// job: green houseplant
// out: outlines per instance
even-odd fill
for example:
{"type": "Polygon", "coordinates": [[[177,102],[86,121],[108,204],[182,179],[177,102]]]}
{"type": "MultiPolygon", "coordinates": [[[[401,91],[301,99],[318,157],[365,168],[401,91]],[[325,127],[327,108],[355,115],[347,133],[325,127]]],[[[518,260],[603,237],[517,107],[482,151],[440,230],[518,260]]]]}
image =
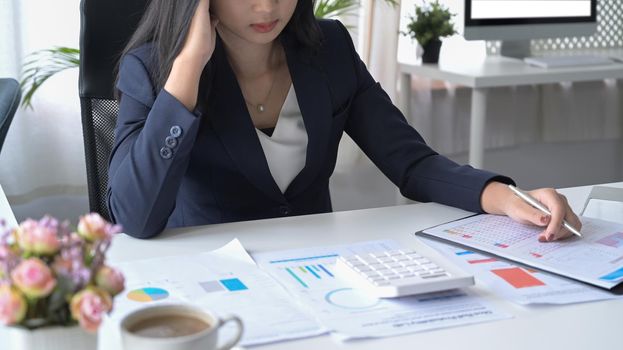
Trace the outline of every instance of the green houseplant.
{"type": "MultiPolygon", "coordinates": [[[[20,84],[23,96],[24,96],[21,104],[23,108],[32,107],[32,98],[39,87],[48,79],[57,73],[70,68],[74,68],[79,66],[79,50],[74,48],[62,47],[55,47],[34,52],[28,56],[23,66],[23,71],[20,84]]],[[[314,13],[317,18],[333,18],[347,15],[358,9],[360,5],[360,0],[316,0],[314,6],[314,13]]],[[[384,1],[393,6],[398,4],[398,0],[386,0],[384,1]]]]}
{"type": "Polygon", "coordinates": [[[440,4],[438,0],[428,3],[425,2],[421,5],[415,5],[415,15],[409,15],[409,22],[407,25],[407,31],[401,34],[409,36],[417,41],[422,47],[424,51],[422,57],[423,63],[434,63],[438,62],[440,47],[441,49],[441,42],[440,38],[452,35],[457,33],[451,21],[454,14],[450,13],[448,8],[440,4]]]}

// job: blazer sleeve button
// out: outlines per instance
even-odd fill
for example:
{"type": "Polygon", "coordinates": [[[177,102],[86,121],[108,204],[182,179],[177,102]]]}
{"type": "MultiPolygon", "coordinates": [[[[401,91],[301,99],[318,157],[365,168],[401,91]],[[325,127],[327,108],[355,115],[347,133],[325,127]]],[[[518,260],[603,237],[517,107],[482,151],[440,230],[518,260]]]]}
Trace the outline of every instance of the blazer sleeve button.
{"type": "Polygon", "coordinates": [[[170,148],[174,148],[176,147],[178,143],[177,138],[176,138],[172,136],[167,136],[165,139],[165,145],[170,148]]]}
{"type": "Polygon", "coordinates": [[[172,157],[173,153],[173,151],[168,147],[162,147],[160,150],[160,156],[164,159],[169,159],[172,157]]]}
{"type": "Polygon", "coordinates": [[[170,128],[170,135],[174,137],[175,138],[179,138],[182,134],[182,129],[180,126],[176,125],[175,125],[170,128]]]}

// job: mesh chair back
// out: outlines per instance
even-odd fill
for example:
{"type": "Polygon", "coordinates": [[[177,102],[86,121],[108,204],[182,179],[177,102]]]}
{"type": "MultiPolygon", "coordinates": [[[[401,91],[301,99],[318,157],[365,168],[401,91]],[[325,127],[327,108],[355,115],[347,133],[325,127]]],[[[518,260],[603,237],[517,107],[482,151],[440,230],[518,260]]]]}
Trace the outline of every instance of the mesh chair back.
{"type": "Polygon", "coordinates": [[[19,84],[15,79],[9,78],[0,79],[0,152],[1,150],[14,115],[20,103],[21,95],[19,84]]]}
{"type": "Polygon", "coordinates": [[[86,163],[90,210],[110,219],[107,204],[108,169],[109,159],[114,141],[114,131],[118,110],[118,104],[114,97],[114,86],[117,65],[120,55],[136,28],[149,0],[81,0],[80,67],[79,84],[83,133],[86,163]]]}

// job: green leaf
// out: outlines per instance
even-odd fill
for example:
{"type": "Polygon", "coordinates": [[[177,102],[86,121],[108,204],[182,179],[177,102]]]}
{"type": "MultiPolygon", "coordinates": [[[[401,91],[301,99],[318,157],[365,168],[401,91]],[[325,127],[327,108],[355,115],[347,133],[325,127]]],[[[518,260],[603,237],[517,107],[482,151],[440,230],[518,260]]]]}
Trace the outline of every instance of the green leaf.
{"type": "Polygon", "coordinates": [[[22,68],[23,69],[20,84],[23,97],[21,105],[24,108],[32,108],[32,100],[35,93],[42,85],[46,81],[51,77],[58,73],[67,69],[78,67],[80,62],[79,49],[64,47],[56,47],[51,49],[45,49],[37,51],[27,56],[22,68]]]}
{"type": "MultiPolygon", "coordinates": [[[[360,0],[316,0],[314,8],[314,13],[317,18],[331,18],[340,17],[344,16],[349,15],[360,7],[360,0]]],[[[398,0],[385,0],[385,2],[392,6],[396,6],[399,4],[398,0]]]]}
{"type": "Polygon", "coordinates": [[[440,4],[438,0],[432,2],[423,2],[423,6],[415,5],[415,15],[409,15],[409,22],[407,25],[407,32],[402,32],[403,35],[409,36],[419,42],[421,46],[425,46],[431,41],[437,40],[440,38],[452,35],[457,33],[451,21],[452,17],[456,14],[449,13],[449,9],[440,4]]]}

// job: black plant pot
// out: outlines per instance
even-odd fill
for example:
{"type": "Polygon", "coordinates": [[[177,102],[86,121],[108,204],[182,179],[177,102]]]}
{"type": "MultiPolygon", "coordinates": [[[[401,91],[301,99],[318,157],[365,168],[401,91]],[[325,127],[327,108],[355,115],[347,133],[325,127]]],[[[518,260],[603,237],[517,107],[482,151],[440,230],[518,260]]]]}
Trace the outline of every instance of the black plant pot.
{"type": "Polygon", "coordinates": [[[424,63],[438,63],[439,59],[440,50],[442,42],[438,40],[433,40],[428,42],[427,44],[423,46],[423,50],[422,61],[424,63]]]}

